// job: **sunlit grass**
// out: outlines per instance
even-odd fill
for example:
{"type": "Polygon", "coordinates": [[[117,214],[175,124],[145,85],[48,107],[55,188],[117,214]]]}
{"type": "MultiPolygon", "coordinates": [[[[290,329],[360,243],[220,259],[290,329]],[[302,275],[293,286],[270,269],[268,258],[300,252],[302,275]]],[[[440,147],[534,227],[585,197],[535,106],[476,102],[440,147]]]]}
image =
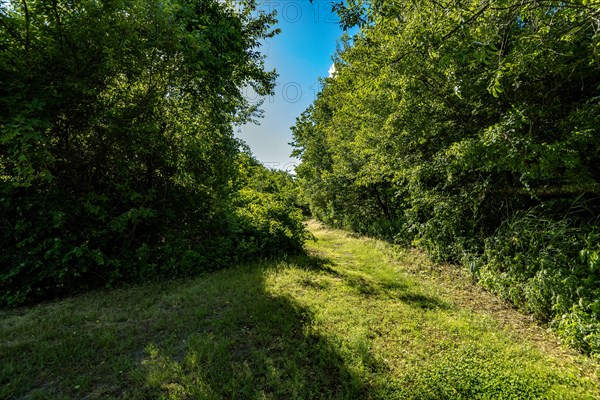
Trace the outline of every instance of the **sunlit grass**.
{"type": "Polygon", "coordinates": [[[190,398],[275,399],[346,398],[350,399],[529,398],[600,398],[597,362],[559,347],[552,335],[469,283],[468,279],[449,267],[430,264],[418,253],[396,250],[381,242],[352,236],[311,224],[319,242],[307,244],[310,256],[233,268],[190,280],[96,293],[30,308],[0,313],[0,398],[190,398]]]}

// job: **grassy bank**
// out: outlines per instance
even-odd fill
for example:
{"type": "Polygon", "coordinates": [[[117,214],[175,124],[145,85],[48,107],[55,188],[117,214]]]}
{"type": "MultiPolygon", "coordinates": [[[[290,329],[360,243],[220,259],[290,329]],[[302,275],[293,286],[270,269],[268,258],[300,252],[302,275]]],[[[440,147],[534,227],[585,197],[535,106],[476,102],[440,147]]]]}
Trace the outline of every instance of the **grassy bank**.
{"type": "Polygon", "coordinates": [[[189,398],[282,399],[339,398],[396,399],[481,398],[600,398],[599,363],[561,347],[555,337],[490,295],[471,285],[467,277],[447,266],[430,264],[417,253],[395,251],[383,242],[351,236],[312,224],[311,229],[319,241],[307,244],[309,255],[281,261],[236,267],[191,280],[94,293],[57,302],[0,313],[0,398],[46,399],[79,398],[189,398]]]}

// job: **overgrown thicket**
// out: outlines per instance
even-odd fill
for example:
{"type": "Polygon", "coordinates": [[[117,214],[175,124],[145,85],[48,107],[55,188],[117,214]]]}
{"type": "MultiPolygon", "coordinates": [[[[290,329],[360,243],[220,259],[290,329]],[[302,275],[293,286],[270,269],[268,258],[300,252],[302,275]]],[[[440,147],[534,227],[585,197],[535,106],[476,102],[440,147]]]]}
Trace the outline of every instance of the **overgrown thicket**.
{"type": "Polygon", "coordinates": [[[368,2],[355,1],[338,8],[345,25],[360,24],[359,33],[342,41],[335,60],[336,75],[324,80],[322,93],[293,126],[295,154],[303,160],[297,171],[305,198],[315,216],[332,225],[386,237],[425,248],[435,259],[465,263],[483,284],[555,327],[565,340],[586,351],[600,353],[600,227],[596,218],[600,211],[600,2],[588,0],[553,1],[469,0],[427,2],[407,0],[376,0],[368,2]]]}
{"type": "Polygon", "coordinates": [[[274,255],[283,256],[297,254],[303,251],[303,245],[306,240],[314,239],[313,235],[306,229],[297,185],[292,176],[286,171],[268,169],[247,154],[242,152],[239,157],[238,190],[234,198],[234,215],[235,229],[237,233],[236,247],[243,260],[274,255]]]}
{"type": "Polygon", "coordinates": [[[272,92],[275,74],[264,69],[258,46],[259,39],[273,36],[274,15],[258,12],[254,1],[180,0],[153,1],[97,0],[9,0],[0,3],[0,304],[14,304],[122,282],[186,275],[252,256],[265,256],[284,250],[300,248],[304,229],[292,203],[258,187],[250,194],[242,185],[257,175],[267,181],[284,179],[259,166],[240,150],[241,145],[233,136],[233,125],[250,119],[256,110],[242,96],[241,89],[249,86],[262,95],[272,92]],[[252,195],[265,199],[257,206],[252,195]]]}

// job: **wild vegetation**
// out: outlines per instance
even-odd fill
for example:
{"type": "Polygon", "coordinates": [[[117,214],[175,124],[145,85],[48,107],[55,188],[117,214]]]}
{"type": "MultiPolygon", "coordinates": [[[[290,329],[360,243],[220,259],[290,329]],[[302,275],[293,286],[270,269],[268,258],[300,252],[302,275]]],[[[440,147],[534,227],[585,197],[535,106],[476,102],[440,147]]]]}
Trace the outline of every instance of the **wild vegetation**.
{"type": "Polygon", "coordinates": [[[553,335],[470,283],[469,278],[452,267],[431,263],[418,252],[394,249],[388,242],[355,237],[313,224],[311,230],[319,240],[307,242],[308,254],[277,261],[265,261],[208,273],[199,277],[114,290],[104,290],[28,308],[0,311],[0,398],[63,399],[86,398],[169,399],[537,399],[595,399],[600,391],[600,366],[590,358],[562,348],[553,335]]]}
{"type": "Polygon", "coordinates": [[[292,178],[269,172],[246,154],[242,144],[233,137],[233,125],[252,119],[257,108],[242,97],[242,89],[249,86],[262,95],[273,90],[275,73],[264,69],[258,46],[259,40],[273,36],[274,15],[258,11],[254,1],[172,0],[158,2],[113,0],[51,1],[0,1],[0,225],[1,305],[12,305],[120,283],[186,275],[224,266],[247,258],[300,250],[305,233],[299,215],[287,194],[292,178]],[[259,180],[278,190],[257,185],[259,180]]]}
{"type": "Polygon", "coordinates": [[[248,86],[261,96],[273,93],[275,72],[265,70],[259,42],[276,34],[275,15],[260,11],[255,0],[52,0],[0,0],[0,308],[0,398],[416,398],[596,398],[599,392],[600,308],[600,2],[591,0],[456,0],[427,2],[412,0],[352,0],[334,5],[345,27],[359,26],[355,36],[345,36],[335,57],[335,75],[325,79],[322,92],[293,128],[295,155],[303,160],[295,176],[263,167],[233,134],[234,126],[254,119],[260,112],[241,95],[248,86]],[[554,329],[563,340],[593,358],[554,345],[554,336],[469,282],[471,278],[554,329]],[[319,242],[311,243],[303,213],[336,227],[385,238],[388,242],[361,238],[311,224],[319,242]],[[432,260],[462,263],[470,278],[447,264],[433,264],[405,244],[425,249],[432,260]]]}
{"type": "Polygon", "coordinates": [[[463,263],[482,284],[555,328],[567,342],[587,352],[600,353],[600,162],[600,2],[587,0],[554,1],[480,0],[438,1],[388,0],[356,1],[337,6],[346,26],[359,25],[359,33],[343,40],[335,59],[335,75],[324,80],[322,93],[293,126],[295,153],[303,161],[296,171],[304,196],[314,216],[331,225],[425,248],[434,259],[463,263]]]}

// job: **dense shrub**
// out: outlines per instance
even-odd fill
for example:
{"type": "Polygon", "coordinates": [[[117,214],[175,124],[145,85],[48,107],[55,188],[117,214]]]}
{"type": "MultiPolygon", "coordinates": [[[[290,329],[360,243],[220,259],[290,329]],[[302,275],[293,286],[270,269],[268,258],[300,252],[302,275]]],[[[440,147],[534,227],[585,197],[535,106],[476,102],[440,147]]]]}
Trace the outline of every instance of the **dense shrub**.
{"type": "Polygon", "coordinates": [[[239,158],[240,182],[240,188],[235,199],[235,218],[238,233],[237,244],[239,254],[245,258],[292,254],[302,251],[304,241],[313,237],[305,227],[301,204],[298,198],[298,188],[291,175],[287,172],[268,169],[246,154],[241,154],[239,158]]]}
{"type": "Polygon", "coordinates": [[[254,1],[230,2],[208,0],[124,1],[10,1],[0,2],[0,240],[0,305],[18,304],[126,282],[186,275],[223,266],[245,257],[270,254],[280,249],[279,234],[286,246],[299,248],[303,230],[294,213],[286,220],[281,214],[293,209],[259,191],[246,193],[235,184],[240,174],[237,162],[241,145],[233,136],[233,126],[252,119],[257,108],[245,99],[242,89],[251,85],[261,96],[273,92],[275,73],[264,70],[263,58],[257,50],[259,40],[273,36],[274,15],[258,11],[254,1]],[[266,197],[260,208],[252,208],[258,197],[266,197]]]}
{"type": "Polygon", "coordinates": [[[293,128],[295,153],[302,161],[297,170],[299,185],[313,215],[329,224],[384,237],[423,248],[436,260],[455,262],[467,260],[473,269],[479,264],[482,283],[546,321],[583,349],[597,352],[596,297],[597,274],[594,262],[597,252],[597,211],[600,206],[600,85],[600,31],[594,2],[533,1],[529,2],[461,0],[448,3],[405,0],[355,0],[336,6],[345,25],[359,25],[355,35],[343,38],[334,60],[336,73],[323,80],[322,89],[312,105],[298,118],[293,128]],[[568,211],[574,199],[585,195],[596,213],[576,216],[568,211]],[[553,209],[538,221],[534,216],[542,209],[553,209]]]}
{"type": "Polygon", "coordinates": [[[495,235],[486,240],[484,253],[470,262],[471,270],[484,286],[553,327],[566,342],[587,352],[600,352],[600,226],[596,224],[578,223],[572,215],[560,217],[549,215],[538,207],[525,212],[520,212],[501,226],[495,235]]]}

